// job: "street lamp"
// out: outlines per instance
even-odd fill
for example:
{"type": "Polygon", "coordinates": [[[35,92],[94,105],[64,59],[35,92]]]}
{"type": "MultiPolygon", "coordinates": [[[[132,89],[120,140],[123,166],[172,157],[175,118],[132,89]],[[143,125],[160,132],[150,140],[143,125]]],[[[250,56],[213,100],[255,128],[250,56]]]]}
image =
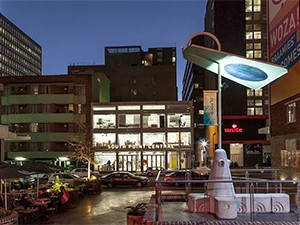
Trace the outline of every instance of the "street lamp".
{"type": "MultiPolygon", "coordinates": [[[[287,73],[286,69],[280,66],[255,60],[251,60],[246,58],[221,51],[221,46],[219,40],[213,34],[206,32],[198,32],[189,37],[183,49],[183,57],[187,60],[211,72],[218,74],[218,149],[215,150],[211,167],[210,180],[232,180],[228,162],[225,150],[222,147],[222,129],[221,84],[221,76],[225,77],[236,82],[252,89],[259,89],[283,75],[287,73]],[[200,36],[207,36],[213,39],[216,43],[218,48],[217,50],[200,46],[198,45],[190,44],[193,38],[200,36]]],[[[210,201],[210,212],[215,214],[214,198],[220,196],[233,198],[234,194],[233,184],[224,182],[225,183],[209,183],[208,188],[208,193],[210,201]]],[[[227,218],[231,218],[230,212],[227,218]]]]}

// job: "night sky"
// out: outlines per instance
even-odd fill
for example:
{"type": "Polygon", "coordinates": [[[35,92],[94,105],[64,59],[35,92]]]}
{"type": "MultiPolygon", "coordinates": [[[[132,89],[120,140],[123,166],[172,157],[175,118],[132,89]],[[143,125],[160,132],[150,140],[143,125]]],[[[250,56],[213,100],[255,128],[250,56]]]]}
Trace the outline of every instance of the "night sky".
{"type": "Polygon", "coordinates": [[[181,48],[185,43],[189,36],[196,32],[203,31],[204,17],[206,6],[206,0],[143,0],[133,1],[125,0],[121,1],[107,0],[86,0],[82,1],[70,0],[0,0],[0,12],[39,44],[42,46],[42,75],[48,75],[67,74],[67,65],[76,64],[104,64],[104,47],[111,46],[140,45],[145,52],[148,48],[155,47],[177,47],[177,83],[179,90],[178,96],[181,100],[182,82],[182,78],[186,61],[182,58],[181,48]]]}

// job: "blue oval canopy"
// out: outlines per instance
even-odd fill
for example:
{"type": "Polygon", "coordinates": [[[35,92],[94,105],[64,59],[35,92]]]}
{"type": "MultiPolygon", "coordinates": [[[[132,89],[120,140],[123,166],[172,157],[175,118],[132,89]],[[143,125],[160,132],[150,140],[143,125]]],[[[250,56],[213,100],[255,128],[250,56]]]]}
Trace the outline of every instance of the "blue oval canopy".
{"type": "Polygon", "coordinates": [[[258,81],[262,81],[268,78],[268,76],[265,72],[260,69],[249,65],[243,64],[226,64],[224,68],[227,73],[237,78],[248,81],[254,81],[254,82],[258,81]]]}

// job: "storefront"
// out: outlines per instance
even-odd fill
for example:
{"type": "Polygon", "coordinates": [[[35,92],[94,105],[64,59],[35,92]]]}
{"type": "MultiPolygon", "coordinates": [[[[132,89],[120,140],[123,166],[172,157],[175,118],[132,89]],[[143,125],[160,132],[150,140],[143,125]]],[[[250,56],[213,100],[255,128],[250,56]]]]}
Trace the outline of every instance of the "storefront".
{"type": "Polygon", "coordinates": [[[190,111],[192,107],[191,102],[159,102],[152,103],[147,102],[143,103],[102,103],[93,105],[93,134],[95,153],[95,159],[98,169],[104,171],[145,171],[148,167],[159,166],[169,169],[178,169],[191,168],[194,151],[192,145],[193,136],[192,121],[192,115],[190,111]]]}
{"type": "Polygon", "coordinates": [[[237,165],[241,167],[253,167],[257,164],[261,166],[270,166],[271,152],[270,144],[270,140],[267,140],[267,132],[262,132],[262,128],[266,128],[266,122],[267,116],[223,116],[223,147],[226,151],[231,163],[237,165]]]}

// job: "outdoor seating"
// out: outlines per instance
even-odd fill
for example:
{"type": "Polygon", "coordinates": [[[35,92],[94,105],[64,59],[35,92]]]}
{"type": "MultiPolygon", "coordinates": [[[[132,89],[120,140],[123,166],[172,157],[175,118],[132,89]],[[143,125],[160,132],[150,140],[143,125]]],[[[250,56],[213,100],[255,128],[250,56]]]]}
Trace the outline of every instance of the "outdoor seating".
{"type": "Polygon", "coordinates": [[[19,224],[37,224],[39,221],[39,216],[38,214],[39,210],[38,208],[34,208],[32,209],[23,209],[18,211],[19,215],[19,224]]]}

